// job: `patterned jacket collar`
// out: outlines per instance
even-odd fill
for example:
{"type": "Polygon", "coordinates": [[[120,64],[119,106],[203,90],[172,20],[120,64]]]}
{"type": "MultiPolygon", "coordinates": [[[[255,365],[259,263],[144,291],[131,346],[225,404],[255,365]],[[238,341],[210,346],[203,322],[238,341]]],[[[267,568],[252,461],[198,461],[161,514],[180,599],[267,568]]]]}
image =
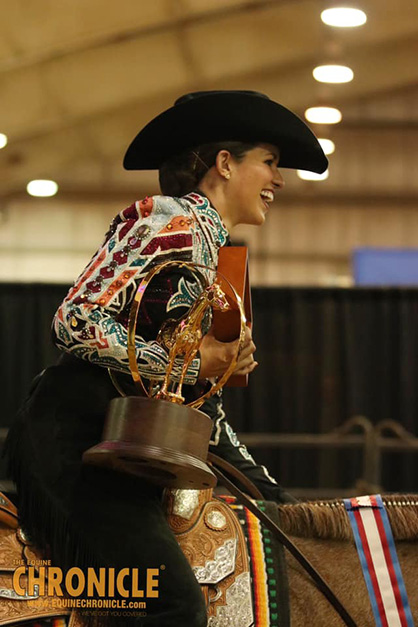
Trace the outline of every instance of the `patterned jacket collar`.
{"type": "Polygon", "coordinates": [[[229,241],[229,233],[220,215],[210,202],[210,201],[200,190],[198,191],[189,193],[181,198],[191,205],[192,211],[196,213],[199,220],[204,220],[207,226],[211,225],[214,232],[214,240],[219,247],[227,245],[229,241]]]}

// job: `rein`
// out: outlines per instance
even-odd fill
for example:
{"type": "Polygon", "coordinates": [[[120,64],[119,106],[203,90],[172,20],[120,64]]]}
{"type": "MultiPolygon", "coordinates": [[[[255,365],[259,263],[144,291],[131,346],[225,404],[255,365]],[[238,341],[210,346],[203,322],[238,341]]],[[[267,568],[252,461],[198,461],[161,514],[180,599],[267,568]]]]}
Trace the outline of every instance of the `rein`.
{"type": "Polygon", "coordinates": [[[212,453],[208,453],[208,458],[214,473],[230,492],[262,522],[277,538],[288,550],[310,576],[315,583],[317,587],[326,598],[340,616],[344,623],[348,627],[357,627],[357,625],[346,609],[336,595],[318,572],[310,562],[284,532],[279,528],[277,524],[262,511],[258,507],[253,501],[249,498],[231,481],[219,470],[218,466],[221,467],[246,487],[253,496],[258,500],[261,496],[257,488],[238,470],[227,462],[212,453]]]}

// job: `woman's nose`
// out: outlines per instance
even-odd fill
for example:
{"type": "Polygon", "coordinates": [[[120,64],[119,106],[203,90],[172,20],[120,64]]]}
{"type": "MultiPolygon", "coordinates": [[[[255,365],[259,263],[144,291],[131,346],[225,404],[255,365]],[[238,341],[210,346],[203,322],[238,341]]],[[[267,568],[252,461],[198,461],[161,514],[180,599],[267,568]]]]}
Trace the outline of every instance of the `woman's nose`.
{"type": "Polygon", "coordinates": [[[274,177],[273,184],[280,189],[284,188],[285,182],[279,170],[280,169],[276,169],[275,175],[274,177]]]}

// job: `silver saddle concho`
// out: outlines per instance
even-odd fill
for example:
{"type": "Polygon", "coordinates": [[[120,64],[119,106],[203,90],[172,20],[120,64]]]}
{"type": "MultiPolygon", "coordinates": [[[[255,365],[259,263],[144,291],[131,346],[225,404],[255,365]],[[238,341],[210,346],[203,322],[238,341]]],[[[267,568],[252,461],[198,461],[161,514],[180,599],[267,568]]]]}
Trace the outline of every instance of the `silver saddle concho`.
{"type": "Polygon", "coordinates": [[[252,597],[249,558],[245,537],[238,519],[227,504],[213,497],[212,489],[200,490],[166,489],[164,503],[168,522],[200,585],[206,602],[208,615],[208,627],[250,627],[254,622],[252,603],[252,597]]]}

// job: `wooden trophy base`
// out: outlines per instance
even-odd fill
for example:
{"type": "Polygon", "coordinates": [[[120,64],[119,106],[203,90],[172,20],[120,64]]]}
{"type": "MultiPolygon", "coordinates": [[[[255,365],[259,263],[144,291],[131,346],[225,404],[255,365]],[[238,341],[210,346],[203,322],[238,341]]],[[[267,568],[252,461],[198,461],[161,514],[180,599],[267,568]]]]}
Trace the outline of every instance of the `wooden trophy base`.
{"type": "Polygon", "coordinates": [[[212,422],[206,414],[186,406],[144,397],[124,397],[112,399],[106,419],[102,442],[83,453],[83,463],[107,467],[139,476],[150,482],[161,486],[187,489],[207,489],[216,485],[216,478],[206,462],[210,437],[212,429],[212,422]]]}

